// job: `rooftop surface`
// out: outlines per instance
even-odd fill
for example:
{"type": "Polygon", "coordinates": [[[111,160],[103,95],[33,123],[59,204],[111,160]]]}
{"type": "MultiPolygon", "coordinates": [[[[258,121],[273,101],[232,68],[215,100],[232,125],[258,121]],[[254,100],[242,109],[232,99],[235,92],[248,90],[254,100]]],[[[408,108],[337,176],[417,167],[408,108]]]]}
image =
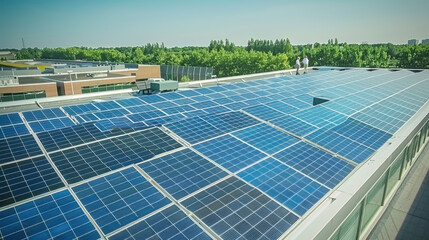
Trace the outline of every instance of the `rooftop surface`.
{"type": "Polygon", "coordinates": [[[102,237],[121,239],[131,236],[136,238],[155,236],[166,239],[177,237],[192,239],[216,238],[233,239],[276,239],[302,221],[329,195],[427,103],[429,96],[429,72],[349,69],[344,71],[330,70],[297,76],[288,76],[146,96],[135,97],[0,115],[0,145],[9,147],[0,151],[1,184],[0,219],[0,234],[5,239],[23,237],[97,238],[102,237]],[[314,106],[315,98],[330,100],[314,106]]]}

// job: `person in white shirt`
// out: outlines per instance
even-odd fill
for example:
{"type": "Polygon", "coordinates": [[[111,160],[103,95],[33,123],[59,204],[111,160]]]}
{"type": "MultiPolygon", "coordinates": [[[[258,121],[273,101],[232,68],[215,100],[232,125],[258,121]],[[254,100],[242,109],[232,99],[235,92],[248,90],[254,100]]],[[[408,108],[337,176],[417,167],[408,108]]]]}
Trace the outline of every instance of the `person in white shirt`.
{"type": "Polygon", "coordinates": [[[297,70],[296,71],[296,75],[301,75],[299,74],[300,62],[300,58],[299,55],[296,61],[295,67],[297,70]]]}
{"type": "Polygon", "coordinates": [[[306,55],[303,61],[304,69],[304,74],[308,73],[307,67],[308,68],[309,61],[307,56],[306,55]]]}

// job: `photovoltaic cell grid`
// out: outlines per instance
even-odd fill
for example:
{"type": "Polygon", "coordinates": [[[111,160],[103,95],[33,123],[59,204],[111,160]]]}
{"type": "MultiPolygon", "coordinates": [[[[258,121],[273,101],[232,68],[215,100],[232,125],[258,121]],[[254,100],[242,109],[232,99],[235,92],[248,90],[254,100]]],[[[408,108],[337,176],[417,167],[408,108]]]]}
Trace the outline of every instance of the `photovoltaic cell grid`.
{"type": "Polygon", "coordinates": [[[246,181],[257,187],[293,211],[301,216],[307,211],[329,191],[329,189],[316,182],[311,179],[274,159],[269,158],[242,171],[237,175],[246,181]]]}
{"type": "Polygon", "coordinates": [[[199,227],[183,212],[175,205],[173,205],[162,211],[112,236],[108,239],[115,240],[119,240],[128,239],[132,240],[145,239],[187,239],[196,240],[213,239],[199,227]]]}
{"type": "Polygon", "coordinates": [[[28,134],[30,133],[25,125],[26,124],[14,124],[16,125],[2,126],[0,128],[0,139],[6,138],[23,135],[28,134]]]}
{"type": "Polygon", "coordinates": [[[0,235],[4,240],[13,239],[89,239],[98,239],[101,237],[67,189],[66,190],[29,202],[20,205],[6,210],[0,211],[0,235]]]}
{"type": "Polygon", "coordinates": [[[255,147],[269,154],[273,154],[289,146],[298,142],[299,140],[291,136],[276,129],[265,124],[259,124],[239,131],[232,134],[233,135],[255,147]]]}
{"type": "Polygon", "coordinates": [[[52,160],[66,180],[70,184],[86,179],[123,167],[146,160],[158,154],[181,147],[179,143],[157,128],[153,128],[144,131],[105,140],[60,151],[49,154],[52,160]]]}
{"type": "Polygon", "coordinates": [[[288,229],[288,228],[299,218],[285,208],[261,193],[261,192],[235,177],[231,177],[181,202],[185,207],[191,211],[217,234],[224,239],[276,239],[288,229]]]}
{"type": "Polygon", "coordinates": [[[76,105],[70,106],[66,106],[62,107],[68,114],[73,116],[75,115],[79,115],[79,114],[91,112],[97,111],[100,110],[93,105],[94,104],[89,103],[87,104],[76,105]]]}
{"type": "Polygon", "coordinates": [[[60,178],[45,157],[43,156],[1,166],[0,169],[0,207],[3,207],[15,202],[18,202],[22,200],[55,190],[64,186],[60,178]]]}
{"type": "Polygon", "coordinates": [[[288,165],[294,168],[330,188],[333,188],[347,176],[354,168],[352,164],[337,158],[315,147],[303,142],[298,143],[274,155],[275,158],[288,165]]]}
{"type": "Polygon", "coordinates": [[[144,170],[147,173],[169,193],[175,198],[179,199],[188,195],[228,175],[228,174],[212,163],[189,149],[185,149],[154,160],[144,162],[138,166],[144,170]]]}
{"type": "Polygon", "coordinates": [[[58,108],[49,108],[51,109],[47,109],[35,110],[21,113],[24,115],[24,116],[27,122],[37,121],[42,120],[56,118],[66,117],[65,113],[60,110],[62,109],[58,108]]]}
{"type": "Polygon", "coordinates": [[[196,150],[227,169],[232,172],[236,172],[244,168],[253,163],[258,161],[267,156],[267,155],[260,151],[229,135],[225,135],[197,145],[193,146],[196,150]]]}
{"type": "Polygon", "coordinates": [[[263,120],[268,121],[272,119],[280,117],[284,115],[284,113],[278,111],[270,107],[263,105],[259,105],[255,106],[242,109],[245,111],[263,120]]]}
{"type": "Polygon", "coordinates": [[[70,118],[66,117],[61,117],[63,118],[59,118],[30,122],[29,124],[32,129],[35,133],[52,130],[62,128],[69,126],[73,126],[75,125],[73,121],[70,118]]]}
{"type": "Polygon", "coordinates": [[[296,113],[292,114],[292,116],[311,124],[321,128],[333,123],[335,124],[339,124],[346,120],[347,116],[324,107],[320,105],[319,105],[312,108],[306,109],[296,113]]]}
{"type": "Polygon", "coordinates": [[[272,120],[269,122],[297,136],[302,137],[318,129],[317,127],[309,124],[294,117],[290,115],[285,115],[287,116],[280,117],[272,120]]]}
{"type": "Polygon", "coordinates": [[[1,114],[0,117],[0,126],[4,126],[18,124],[23,123],[21,118],[20,117],[18,113],[12,113],[8,114],[1,114]]]}
{"type": "Polygon", "coordinates": [[[164,206],[171,202],[168,198],[164,196],[154,187],[138,172],[133,168],[129,168],[91,181],[72,188],[82,203],[104,233],[107,234],[164,206]]]}
{"type": "Polygon", "coordinates": [[[8,163],[9,162],[18,160],[29,157],[36,156],[42,154],[42,152],[37,143],[32,135],[23,135],[21,136],[12,137],[4,139],[0,139],[0,146],[2,146],[0,149],[0,164],[8,163]]]}

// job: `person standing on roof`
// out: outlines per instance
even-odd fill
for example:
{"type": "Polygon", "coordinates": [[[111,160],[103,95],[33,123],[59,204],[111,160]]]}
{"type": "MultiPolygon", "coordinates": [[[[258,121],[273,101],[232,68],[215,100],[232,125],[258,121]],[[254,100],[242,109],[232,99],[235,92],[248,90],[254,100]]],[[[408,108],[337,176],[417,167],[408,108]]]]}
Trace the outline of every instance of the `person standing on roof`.
{"type": "Polygon", "coordinates": [[[309,62],[307,55],[306,57],[305,55],[305,57],[302,62],[303,62],[304,68],[304,74],[308,73],[308,68],[307,70],[309,62]]]}
{"type": "Polygon", "coordinates": [[[296,75],[301,75],[299,74],[300,62],[300,58],[298,55],[296,62],[295,67],[297,70],[296,71],[296,75]]]}

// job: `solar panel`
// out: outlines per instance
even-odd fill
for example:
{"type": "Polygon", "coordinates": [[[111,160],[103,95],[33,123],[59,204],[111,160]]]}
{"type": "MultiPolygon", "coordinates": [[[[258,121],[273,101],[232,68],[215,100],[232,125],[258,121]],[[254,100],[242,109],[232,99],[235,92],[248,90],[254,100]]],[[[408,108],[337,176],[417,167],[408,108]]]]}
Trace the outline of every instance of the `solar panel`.
{"type": "Polygon", "coordinates": [[[170,108],[163,109],[163,113],[164,112],[168,114],[173,114],[178,113],[187,112],[191,111],[196,110],[195,108],[188,105],[181,105],[183,106],[178,106],[170,108]]]}
{"type": "Polygon", "coordinates": [[[171,100],[182,99],[185,97],[175,92],[166,92],[168,93],[164,93],[162,94],[163,98],[168,99],[166,100],[171,100]]]}
{"type": "Polygon", "coordinates": [[[204,115],[208,115],[206,114],[208,113],[202,110],[196,110],[187,112],[180,113],[186,117],[191,118],[198,116],[204,115]]]}
{"type": "Polygon", "coordinates": [[[1,126],[0,129],[0,139],[6,138],[23,135],[28,134],[30,133],[25,125],[26,124],[15,124],[13,125],[5,126],[1,126]]]}
{"type": "Polygon", "coordinates": [[[225,105],[226,104],[234,102],[234,100],[228,97],[223,97],[221,98],[213,99],[213,101],[219,104],[225,105]]]}
{"type": "Polygon", "coordinates": [[[23,123],[21,118],[18,113],[12,113],[8,114],[1,114],[0,117],[0,126],[5,126],[14,124],[18,124],[23,123]]]}
{"type": "Polygon", "coordinates": [[[132,113],[138,113],[152,111],[159,110],[157,109],[151,105],[147,104],[144,105],[135,106],[131,107],[127,107],[126,109],[132,113]]]}
{"type": "Polygon", "coordinates": [[[219,129],[214,127],[210,124],[198,117],[194,117],[192,118],[184,119],[180,121],[164,125],[170,130],[191,144],[193,144],[205,140],[224,134],[224,132],[219,129]]]}
{"type": "Polygon", "coordinates": [[[282,235],[292,224],[298,220],[298,217],[257,190],[235,177],[231,177],[181,202],[185,207],[191,211],[217,234],[223,239],[276,239],[282,235]]]}
{"type": "Polygon", "coordinates": [[[257,187],[296,213],[301,216],[307,211],[329,191],[329,189],[300,173],[272,158],[268,158],[242,171],[237,175],[246,181],[257,187]]]}
{"type": "Polygon", "coordinates": [[[298,143],[274,155],[275,158],[294,168],[330,188],[333,188],[340,182],[354,169],[353,165],[347,162],[333,156],[324,151],[303,142],[298,143]]]}
{"type": "Polygon", "coordinates": [[[190,104],[190,106],[191,106],[197,109],[202,109],[211,107],[218,106],[218,104],[212,101],[202,101],[204,102],[199,102],[190,104]]]}
{"type": "Polygon", "coordinates": [[[305,137],[307,139],[321,146],[353,161],[356,163],[360,163],[367,159],[371,155],[373,154],[375,150],[365,146],[359,143],[349,139],[336,133],[332,131],[326,131],[322,129],[317,131],[305,137]]]}
{"type": "Polygon", "coordinates": [[[176,199],[180,199],[224,177],[228,175],[228,174],[212,163],[189,149],[185,149],[153,160],[144,162],[138,166],[144,170],[148,174],[168,192],[176,199]]]}
{"type": "Polygon", "coordinates": [[[138,98],[136,97],[132,97],[134,98],[116,99],[118,100],[114,100],[122,106],[125,107],[129,107],[141,105],[147,104],[138,98]]]}
{"type": "Polygon", "coordinates": [[[272,120],[269,122],[289,132],[298,136],[302,137],[318,129],[318,128],[303,121],[295,117],[290,115],[285,115],[287,116],[280,117],[272,120]]]}
{"type": "Polygon", "coordinates": [[[216,93],[207,94],[206,96],[213,100],[221,98],[225,98],[225,95],[221,93],[218,92],[216,93]]]}
{"type": "Polygon", "coordinates": [[[261,150],[269,154],[273,154],[289,146],[298,142],[299,140],[291,136],[276,129],[265,124],[258,124],[260,125],[253,126],[233,133],[233,135],[240,139],[261,150]]]}
{"type": "Polygon", "coordinates": [[[99,239],[100,236],[85,214],[67,189],[62,191],[46,196],[0,212],[0,235],[5,239],[99,239]]]}
{"type": "Polygon", "coordinates": [[[284,115],[284,113],[278,111],[270,107],[263,105],[258,105],[252,107],[244,108],[243,111],[247,112],[263,120],[269,121],[269,120],[280,117],[284,115]]]}
{"type": "Polygon", "coordinates": [[[267,105],[267,106],[272,108],[283,113],[288,114],[295,112],[297,112],[299,109],[283,102],[279,101],[276,101],[265,104],[267,105]]]}
{"type": "Polygon", "coordinates": [[[214,106],[216,107],[205,108],[204,111],[210,114],[217,114],[221,113],[230,112],[231,110],[223,106],[214,106]]]}
{"type": "Polygon", "coordinates": [[[124,117],[120,117],[118,118],[113,118],[102,120],[95,122],[95,124],[100,130],[105,131],[120,128],[132,128],[133,130],[137,130],[147,128],[147,126],[145,123],[141,122],[137,124],[129,120],[128,118],[124,117]]]}
{"type": "Polygon", "coordinates": [[[211,88],[200,88],[193,90],[193,91],[203,94],[209,94],[216,93],[216,91],[214,90],[209,89],[211,88]]]}
{"type": "Polygon", "coordinates": [[[213,239],[199,227],[183,212],[175,205],[174,205],[148,218],[143,220],[136,224],[110,237],[111,240],[134,239],[154,239],[158,238],[165,239],[187,239],[196,240],[213,239]]]}
{"type": "Polygon", "coordinates": [[[152,212],[172,202],[162,194],[143,177],[138,171],[133,168],[128,168],[123,170],[91,181],[72,188],[86,209],[104,233],[107,234],[152,212]]]}
{"type": "Polygon", "coordinates": [[[308,109],[302,110],[299,112],[292,114],[295,117],[306,122],[314,125],[320,128],[321,128],[328,125],[333,123],[335,124],[339,124],[346,120],[347,116],[344,115],[324,107],[320,105],[308,109]]]}
{"type": "Polygon", "coordinates": [[[307,103],[302,101],[295,98],[288,98],[290,97],[288,93],[286,93],[286,98],[281,100],[283,102],[295,107],[299,109],[305,109],[313,106],[312,105],[312,104],[307,103]]]}
{"type": "Polygon", "coordinates": [[[129,115],[126,116],[134,122],[139,122],[144,121],[148,119],[158,118],[159,117],[165,116],[167,115],[163,112],[159,110],[152,110],[154,111],[149,111],[145,112],[137,113],[129,115]]]}
{"type": "Polygon", "coordinates": [[[236,172],[262,159],[267,156],[267,155],[235,138],[229,135],[226,135],[221,137],[213,139],[209,141],[201,143],[197,145],[193,146],[196,150],[227,169],[232,172],[236,172]]]}
{"type": "Polygon", "coordinates": [[[100,120],[97,116],[92,113],[88,113],[86,114],[76,115],[74,116],[78,121],[80,123],[90,122],[100,120]]]}
{"type": "Polygon", "coordinates": [[[248,115],[241,112],[228,112],[226,113],[211,115],[201,116],[202,119],[218,129],[219,129],[225,132],[230,132],[247,127],[254,125],[259,124],[260,122],[254,118],[248,115]]]}
{"type": "Polygon", "coordinates": [[[181,114],[173,114],[175,115],[170,115],[162,117],[155,118],[148,120],[145,121],[145,123],[149,126],[159,126],[163,125],[167,123],[178,121],[181,119],[185,118],[185,116],[181,114]]]}
{"type": "Polygon", "coordinates": [[[30,135],[25,135],[13,137],[2,139],[0,139],[0,146],[4,146],[0,148],[0,164],[2,164],[22,159],[29,157],[36,156],[42,154],[42,152],[38,145],[33,136],[29,134],[30,135]]]}
{"type": "Polygon", "coordinates": [[[60,110],[62,109],[58,108],[49,108],[51,109],[46,109],[36,110],[24,112],[22,113],[27,121],[28,122],[42,120],[54,118],[66,117],[65,113],[60,110]]]}
{"type": "Polygon", "coordinates": [[[128,114],[130,113],[126,110],[121,108],[122,109],[105,110],[106,111],[96,112],[92,113],[100,119],[105,119],[109,118],[120,117],[128,114]]]}
{"type": "Polygon", "coordinates": [[[141,96],[140,99],[147,103],[155,103],[165,101],[167,100],[159,95],[143,95],[145,96],[141,96]]]}
{"type": "Polygon", "coordinates": [[[185,97],[189,97],[201,95],[199,92],[191,90],[186,90],[188,91],[178,91],[177,93],[185,97]]]}
{"type": "Polygon", "coordinates": [[[87,113],[95,111],[98,111],[99,109],[95,107],[95,106],[90,103],[89,104],[85,104],[70,106],[66,106],[62,107],[68,114],[73,116],[74,115],[78,115],[83,113],[87,113]]]}
{"type": "Polygon", "coordinates": [[[115,102],[113,101],[104,101],[102,102],[93,102],[92,104],[102,111],[116,109],[121,108],[121,106],[115,102]]]}
{"type": "Polygon", "coordinates": [[[189,98],[191,99],[198,103],[199,102],[209,101],[213,99],[209,97],[204,95],[200,95],[196,96],[193,96],[189,98]]]}
{"type": "Polygon", "coordinates": [[[232,103],[224,105],[225,107],[229,108],[234,111],[237,110],[239,110],[245,108],[249,106],[247,103],[243,102],[236,102],[232,103]]]}
{"type": "Polygon", "coordinates": [[[21,201],[65,186],[64,185],[60,178],[45,157],[41,156],[18,162],[8,164],[0,166],[0,207],[3,207],[13,203],[21,201]]]}
{"type": "Polygon", "coordinates": [[[52,160],[66,180],[70,184],[74,183],[123,167],[140,162],[144,161],[158,154],[172,150],[182,146],[158,128],[153,128],[144,131],[96,142],[89,144],[52,153],[49,154],[52,160]]]}
{"type": "Polygon", "coordinates": [[[186,105],[194,103],[195,103],[197,102],[193,100],[188,98],[184,98],[180,99],[174,100],[172,102],[180,106],[186,105]]]}
{"type": "Polygon", "coordinates": [[[74,126],[75,124],[70,118],[66,117],[61,117],[63,118],[59,118],[46,120],[31,122],[29,124],[33,131],[34,132],[39,133],[37,132],[47,131],[55,129],[62,128],[69,126],[74,126]]]}
{"type": "Polygon", "coordinates": [[[154,103],[151,105],[157,108],[162,110],[163,109],[177,107],[178,105],[174,103],[169,101],[164,101],[166,102],[154,103]]]}

